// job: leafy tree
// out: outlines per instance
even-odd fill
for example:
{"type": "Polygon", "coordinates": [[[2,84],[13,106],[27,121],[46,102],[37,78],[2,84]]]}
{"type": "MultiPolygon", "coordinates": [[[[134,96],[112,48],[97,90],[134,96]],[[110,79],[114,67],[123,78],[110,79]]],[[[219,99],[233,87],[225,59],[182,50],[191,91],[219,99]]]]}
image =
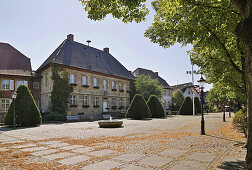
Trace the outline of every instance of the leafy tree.
{"type": "Polygon", "coordinates": [[[193,104],[192,100],[188,95],[183,102],[183,103],[180,108],[179,113],[181,115],[193,115],[193,110],[192,112],[193,106],[192,108],[193,104]]]}
{"type": "Polygon", "coordinates": [[[153,79],[149,76],[143,75],[139,75],[141,76],[137,77],[135,84],[137,93],[138,93],[144,96],[145,100],[149,100],[148,99],[151,95],[155,95],[159,98],[161,98],[162,94],[162,87],[158,85],[158,81],[157,79],[153,79]]]}
{"type": "Polygon", "coordinates": [[[181,90],[177,90],[174,94],[173,92],[172,101],[172,107],[176,109],[177,110],[180,108],[185,98],[184,99],[184,95],[182,91],[181,90]]]}
{"type": "Polygon", "coordinates": [[[201,114],[201,104],[198,97],[194,97],[195,113],[197,114],[201,114]]]}
{"type": "MultiPolygon", "coordinates": [[[[215,70],[214,62],[223,63],[222,68],[217,69],[224,79],[226,70],[231,71],[231,74],[234,70],[244,85],[244,94],[246,98],[248,114],[248,127],[247,154],[246,158],[248,169],[252,169],[252,69],[251,65],[252,61],[252,0],[193,0],[155,0],[151,3],[156,13],[153,24],[145,33],[146,36],[150,38],[152,42],[157,43],[161,46],[168,47],[178,42],[183,45],[192,44],[193,48],[191,52],[192,59],[200,57],[201,62],[197,61],[198,65],[203,68],[205,74],[209,77],[215,77],[215,74],[211,74],[209,67],[204,68],[204,63],[209,64],[215,70]]],[[[148,11],[145,6],[146,0],[137,0],[133,1],[117,0],[106,1],[100,0],[80,0],[88,13],[88,17],[95,20],[100,20],[105,18],[107,14],[112,14],[113,17],[120,19],[125,23],[133,21],[139,22],[144,21],[148,11]]],[[[230,82],[235,79],[229,76],[227,76],[231,79],[226,82],[230,82]]],[[[221,66],[220,64],[215,66],[221,66]]]]}
{"type": "Polygon", "coordinates": [[[156,97],[158,96],[152,95],[151,95],[148,100],[147,103],[148,106],[151,112],[152,118],[164,118],[165,116],[165,111],[160,101],[161,100],[156,97]]]}
{"type": "Polygon", "coordinates": [[[138,119],[139,120],[147,118],[150,118],[151,117],[151,113],[149,108],[147,104],[142,95],[138,94],[136,94],[131,103],[128,109],[126,114],[126,118],[138,119]]]}
{"type": "Polygon", "coordinates": [[[63,67],[63,66],[55,64],[52,64],[52,73],[53,87],[51,95],[51,106],[52,112],[57,113],[57,117],[62,117],[61,120],[65,120],[66,118],[66,113],[68,106],[70,93],[74,90],[73,89],[69,83],[68,73],[67,72],[63,67]]]}
{"type": "MultiPolygon", "coordinates": [[[[41,123],[41,115],[39,110],[30,91],[27,86],[21,85],[20,85],[17,90],[17,96],[15,100],[15,108],[16,124],[18,125],[25,126],[29,126],[40,125],[41,123]]],[[[5,124],[9,125],[13,125],[14,106],[14,102],[12,102],[5,117],[5,124]]]]}

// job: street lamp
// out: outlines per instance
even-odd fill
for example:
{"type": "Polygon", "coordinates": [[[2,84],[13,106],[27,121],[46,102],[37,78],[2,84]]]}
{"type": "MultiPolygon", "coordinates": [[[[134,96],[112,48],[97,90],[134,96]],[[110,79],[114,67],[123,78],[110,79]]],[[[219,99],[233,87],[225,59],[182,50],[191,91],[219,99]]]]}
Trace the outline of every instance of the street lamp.
{"type": "Polygon", "coordinates": [[[16,126],[16,121],[15,108],[15,100],[17,95],[15,91],[12,93],[12,98],[14,103],[14,107],[13,118],[13,127],[15,130],[16,126]]]}
{"type": "Polygon", "coordinates": [[[225,102],[226,97],[224,93],[223,97],[224,107],[223,118],[223,122],[227,121],[225,119],[225,113],[226,109],[225,102]]]}
{"type": "Polygon", "coordinates": [[[202,73],[201,76],[200,80],[198,80],[201,92],[201,116],[202,114],[201,121],[201,135],[205,135],[205,123],[204,119],[203,104],[203,95],[204,83],[207,81],[202,77],[202,73]]]}

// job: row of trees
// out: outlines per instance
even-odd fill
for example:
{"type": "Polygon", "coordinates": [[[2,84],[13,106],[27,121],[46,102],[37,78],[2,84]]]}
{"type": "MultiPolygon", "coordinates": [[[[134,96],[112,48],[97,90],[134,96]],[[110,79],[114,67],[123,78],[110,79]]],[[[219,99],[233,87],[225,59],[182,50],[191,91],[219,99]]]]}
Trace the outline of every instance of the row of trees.
{"type": "MultiPolygon", "coordinates": [[[[163,47],[168,48],[178,42],[183,45],[192,44],[193,48],[189,53],[193,64],[197,64],[201,70],[207,77],[208,81],[215,84],[219,82],[224,86],[226,86],[236,93],[240,91],[247,105],[248,119],[248,123],[247,154],[246,158],[248,169],[252,169],[252,28],[252,0],[246,0],[175,0],[153,0],[152,6],[156,13],[153,24],[146,30],[145,34],[152,42],[157,43],[163,47]]],[[[146,16],[149,12],[145,4],[147,0],[137,0],[133,1],[117,0],[106,1],[100,0],[79,0],[82,4],[87,12],[90,19],[97,20],[102,20],[109,14],[125,23],[134,21],[138,23],[146,20],[146,16]]]]}

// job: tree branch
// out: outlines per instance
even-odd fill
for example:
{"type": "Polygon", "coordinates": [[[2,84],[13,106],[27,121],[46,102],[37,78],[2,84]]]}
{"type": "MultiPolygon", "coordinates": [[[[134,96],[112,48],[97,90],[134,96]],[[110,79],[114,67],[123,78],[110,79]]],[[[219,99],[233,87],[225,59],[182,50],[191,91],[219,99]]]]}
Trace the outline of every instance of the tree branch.
{"type": "Polygon", "coordinates": [[[225,52],[228,59],[232,67],[242,76],[244,76],[244,72],[234,63],[231,56],[229,52],[225,46],[225,44],[221,42],[221,41],[217,35],[207,26],[200,22],[202,26],[204,26],[207,30],[208,31],[210,32],[221,46],[225,52]]]}

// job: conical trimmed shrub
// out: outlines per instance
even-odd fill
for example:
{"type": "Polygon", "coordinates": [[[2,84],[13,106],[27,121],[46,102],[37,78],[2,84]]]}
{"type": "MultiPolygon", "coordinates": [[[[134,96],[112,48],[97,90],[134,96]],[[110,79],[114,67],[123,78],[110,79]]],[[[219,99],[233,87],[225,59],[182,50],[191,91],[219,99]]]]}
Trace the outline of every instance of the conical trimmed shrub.
{"type": "Polygon", "coordinates": [[[198,97],[195,97],[194,100],[195,110],[195,114],[201,114],[201,104],[198,97]]]}
{"type": "Polygon", "coordinates": [[[188,96],[187,96],[184,101],[179,111],[179,114],[182,115],[193,115],[193,109],[192,105],[193,105],[192,99],[188,96]]]}
{"type": "Polygon", "coordinates": [[[151,95],[148,100],[147,103],[148,106],[151,112],[152,118],[161,118],[165,117],[165,112],[163,107],[160,101],[157,97],[158,96],[152,95],[151,95]]]}
{"type": "Polygon", "coordinates": [[[139,120],[147,118],[150,118],[151,117],[151,113],[147,104],[146,101],[145,101],[143,96],[139,94],[136,94],[133,99],[128,109],[126,114],[126,118],[138,119],[139,120]]]}
{"type": "MultiPolygon", "coordinates": [[[[41,115],[39,110],[30,91],[26,86],[22,85],[20,85],[17,90],[17,96],[15,100],[15,107],[16,123],[17,125],[26,126],[32,126],[41,124],[41,115]]],[[[5,120],[5,124],[10,125],[14,124],[13,123],[14,103],[13,101],[6,115],[5,120]]]]}

